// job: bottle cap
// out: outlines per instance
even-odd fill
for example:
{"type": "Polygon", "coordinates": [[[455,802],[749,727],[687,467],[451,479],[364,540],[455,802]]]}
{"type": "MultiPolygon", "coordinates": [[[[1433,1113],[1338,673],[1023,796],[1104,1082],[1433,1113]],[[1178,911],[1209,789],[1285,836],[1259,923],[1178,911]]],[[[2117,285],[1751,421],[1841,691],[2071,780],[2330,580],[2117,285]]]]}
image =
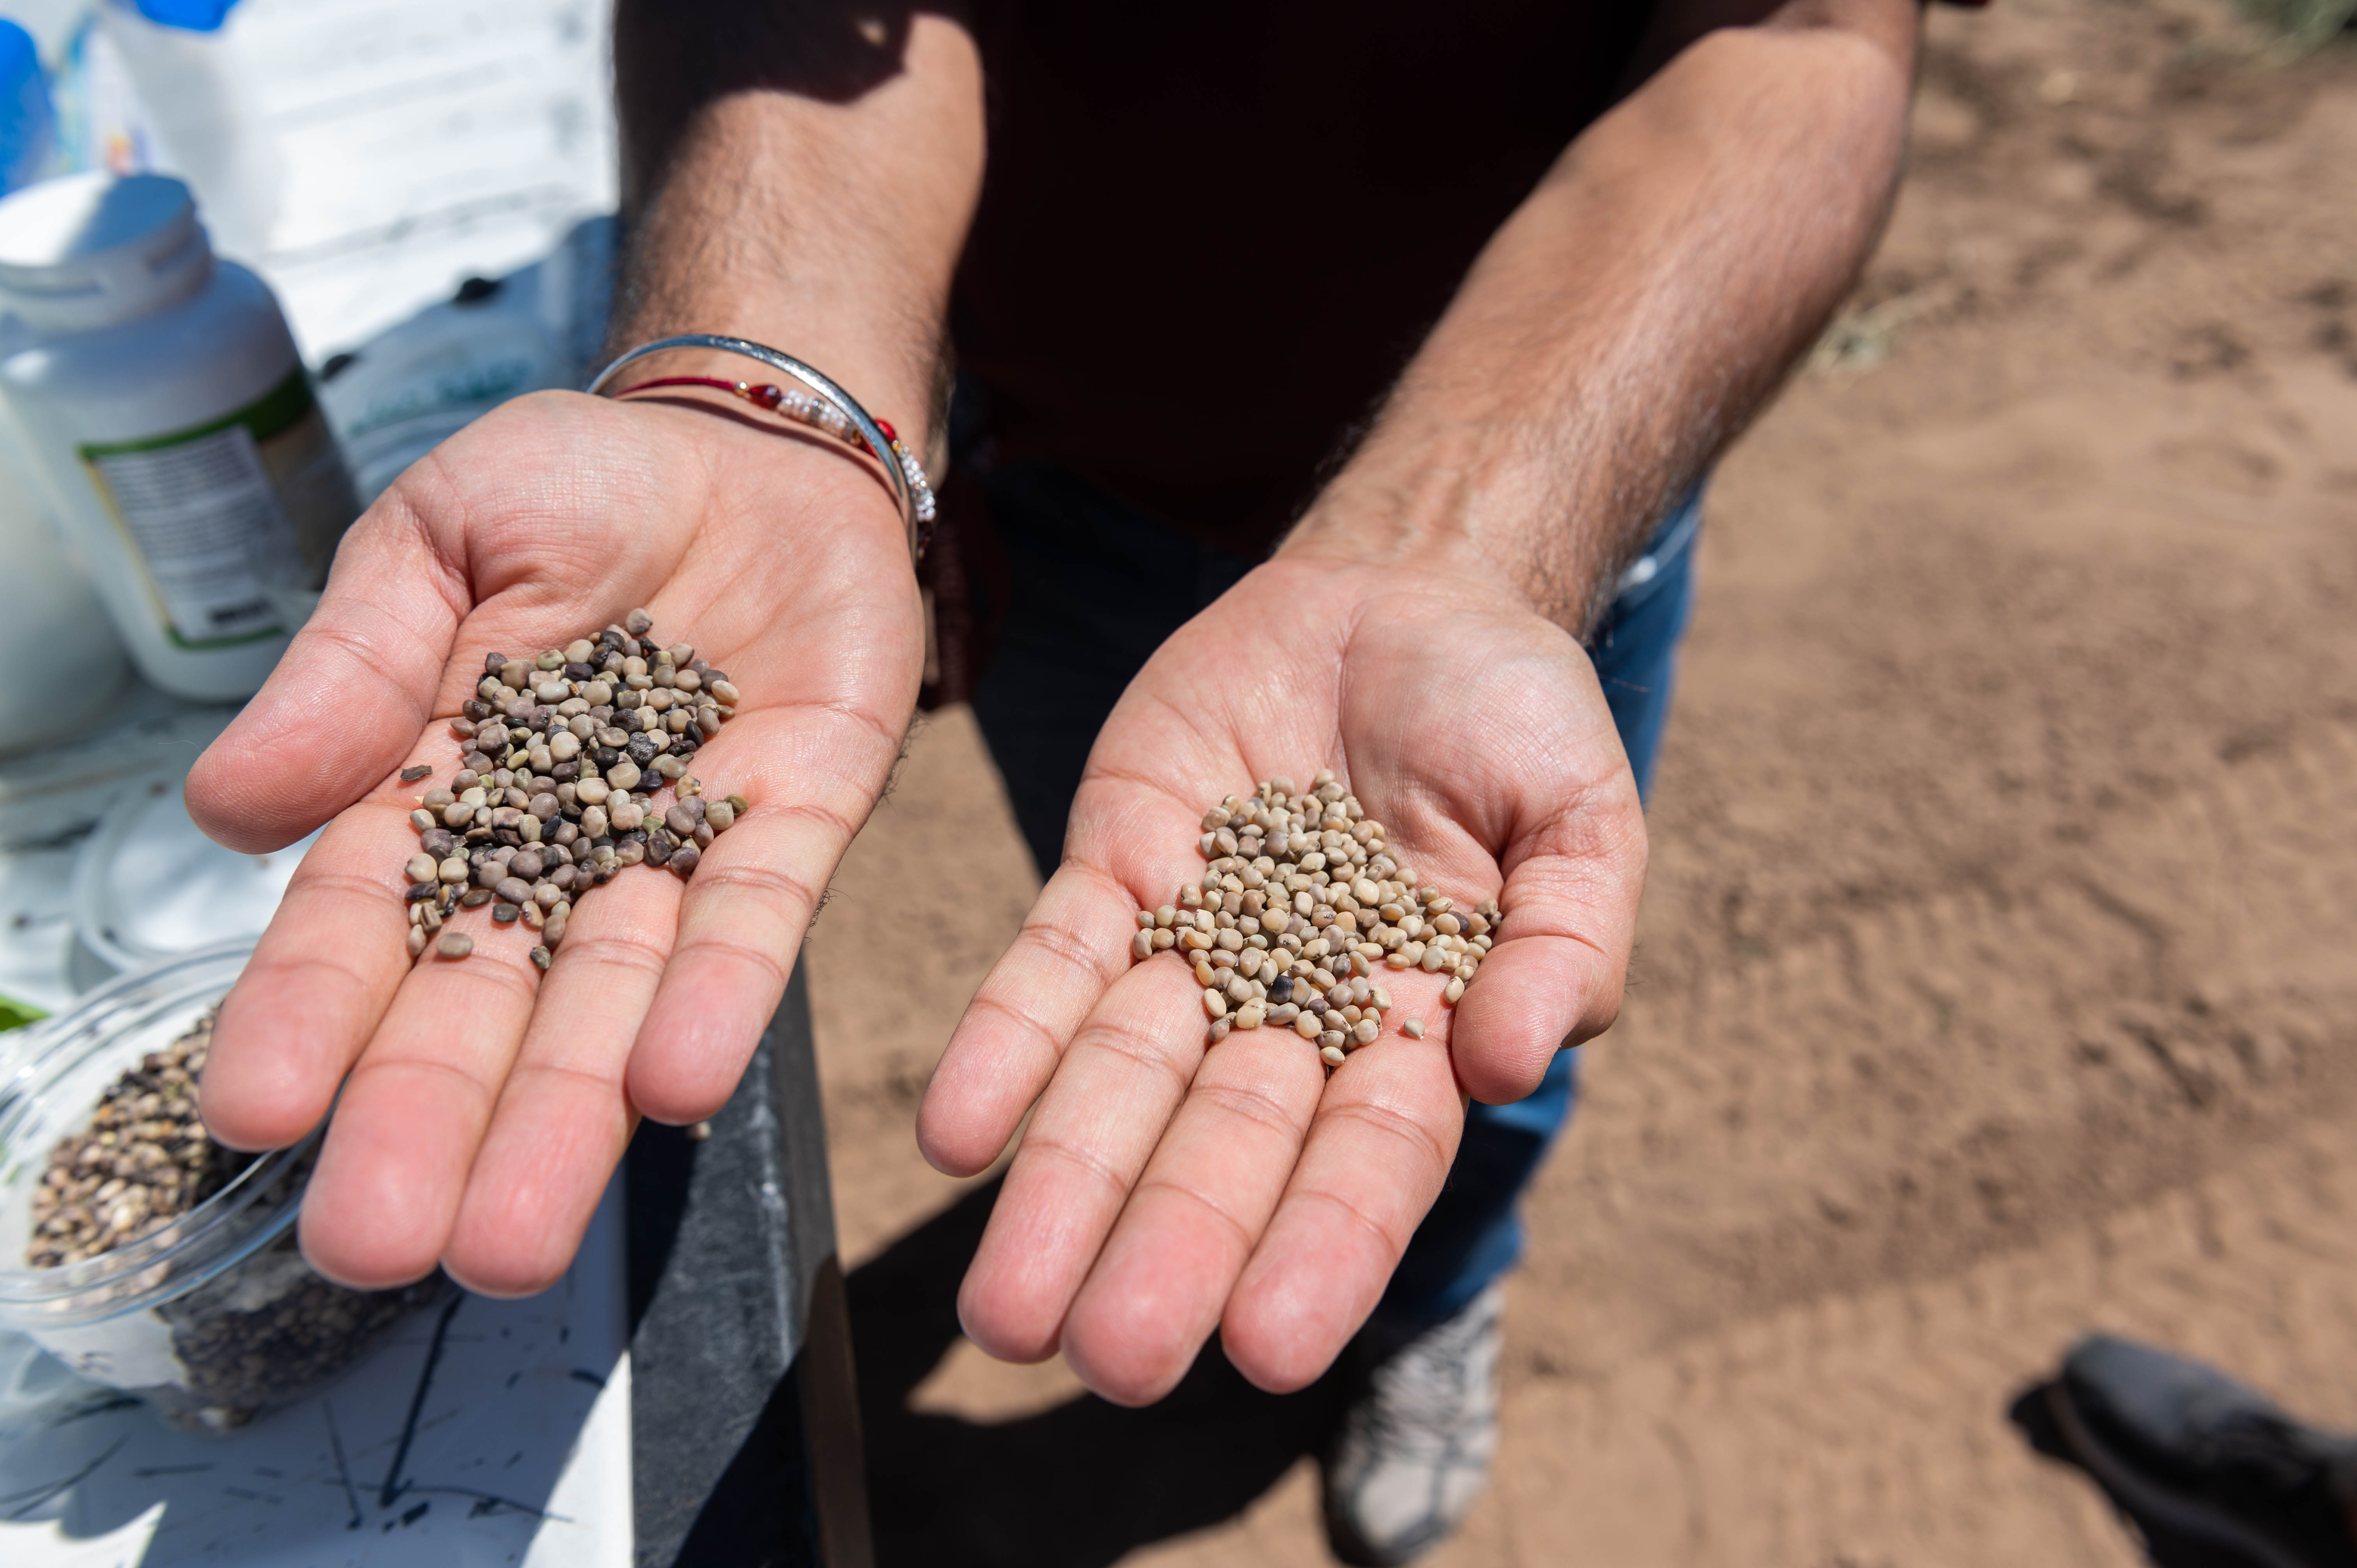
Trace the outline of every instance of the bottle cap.
{"type": "Polygon", "coordinates": [[[212,273],[212,254],[188,187],[175,177],[148,174],[124,177],[95,171],[38,183],[0,200],[0,314],[14,314],[37,331],[85,331],[110,327],[164,308],[198,291],[212,273]]]}
{"type": "Polygon", "coordinates": [[[34,39],[21,26],[0,16],[0,195],[30,183],[45,171],[54,149],[56,127],[54,111],[34,39]]]}

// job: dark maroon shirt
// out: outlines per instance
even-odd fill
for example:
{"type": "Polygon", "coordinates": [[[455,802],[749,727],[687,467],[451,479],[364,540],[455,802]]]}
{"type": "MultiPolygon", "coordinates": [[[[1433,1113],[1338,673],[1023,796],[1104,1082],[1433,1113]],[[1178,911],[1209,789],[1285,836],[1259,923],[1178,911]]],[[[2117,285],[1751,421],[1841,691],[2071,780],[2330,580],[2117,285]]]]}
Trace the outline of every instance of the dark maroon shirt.
{"type": "Polygon", "coordinates": [[[957,277],[952,326],[962,365],[988,385],[994,433],[1008,456],[1046,456],[1206,541],[1256,555],[1310,494],[1322,466],[1366,415],[1444,308],[1479,251],[1572,139],[1625,89],[1652,5],[1469,0],[1409,6],[1375,0],[1276,0],[1270,4],[984,0],[974,24],[988,77],[990,145],[982,204],[957,277]]]}

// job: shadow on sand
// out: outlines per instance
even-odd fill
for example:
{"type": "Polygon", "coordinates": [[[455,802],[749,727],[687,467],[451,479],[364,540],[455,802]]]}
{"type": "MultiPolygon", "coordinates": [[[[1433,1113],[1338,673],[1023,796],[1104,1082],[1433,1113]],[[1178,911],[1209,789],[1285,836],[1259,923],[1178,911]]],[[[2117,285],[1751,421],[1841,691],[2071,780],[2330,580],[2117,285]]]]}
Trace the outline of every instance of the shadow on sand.
{"type": "Polygon", "coordinates": [[[1335,1413],[1334,1374],[1294,1396],[1272,1396],[1250,1386],[1211,1343],[1174,1393],[1150,1408],[1129,1411],[1088,1395],[1037,1415],[993,1424],[909,1408],[909,1397],[959,1338],[954,1297],[998,1191],[995,1182],[967,1196],[851,1273],[847,1281],[877,1557],[884,1568],[948,1563],[1056,1568],[1099,1568],[1144,1545],[1232,1519],[1271,1487],[1302,1455],[1317,1451],[1335,1413]]]}

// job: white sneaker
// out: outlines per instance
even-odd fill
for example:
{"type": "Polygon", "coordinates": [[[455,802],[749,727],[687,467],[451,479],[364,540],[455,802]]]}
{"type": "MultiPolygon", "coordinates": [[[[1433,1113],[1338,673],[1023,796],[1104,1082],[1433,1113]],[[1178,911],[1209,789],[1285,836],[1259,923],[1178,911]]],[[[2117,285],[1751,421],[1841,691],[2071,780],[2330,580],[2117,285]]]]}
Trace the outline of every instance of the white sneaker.
{"type": "Polygon", "coordinates": [[[1355,1568],[1393,1568],[1412,1561],[1456,1530],[1487,1484],[1498,1441],[1498,1368],[1502,1335],[1502,1286],[1491,1284],[1454,1317],[1401,1343],[1370,1326],[1354,1353],[1363,1358],[1361,1386],[1323,1459],[1324,1512],[1329,1545],[1339,1559],[1355,1568]]]}

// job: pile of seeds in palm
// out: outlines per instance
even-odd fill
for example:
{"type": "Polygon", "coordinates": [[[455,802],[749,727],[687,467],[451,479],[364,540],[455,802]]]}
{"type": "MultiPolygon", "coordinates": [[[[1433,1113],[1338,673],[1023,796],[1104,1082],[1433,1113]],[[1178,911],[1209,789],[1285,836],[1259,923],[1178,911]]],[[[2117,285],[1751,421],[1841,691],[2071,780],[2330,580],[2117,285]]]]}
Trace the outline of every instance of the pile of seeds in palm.
{"type": "Polygon", "coordinates": [[[59,1267],[93,1258],[156,1232],[227,1185],[253,1157],[222,1148],[209,1138],[197,1112],[197,1082],[211,1041],[214,1015],[209,1010],[190,1032],[123,1073],[102,1097],[87,1127],[59,1140],[31,1202],[32,1231],[27,1260],[33,1268],[59,1267]]]}
{"type": "MultiPolygon", "coordinates": [[[[1231,796],[1205,814],[1200,849],[1209,863],[1200,884],[1182,884],[1170,905],[1137,912],[1132,955],[1138,961],[1174,948],[1194,968],[1214,1044],[1234,1028],[1288,1027],[1315,1044],[1329,1069],[1377,1038],[1394,1001],[1376,981],[1378,970],[1447,974],[1443,1001],[1459,1001],[1496,938],[1503,918],[1493,900],[1464,912],[1387,852],[1383,830],[1327,771],[1319,771],[1305,794],[1284,776],[1262,782],[1251,798],[1231,796]]],[[[1423,1020],[1410,1018],[1401,1032],[1421,1038],[1423,1020]]]]}
{"type": "MultiPolygon", "coordinates": [[[[466,750],[449,785],[426,791],[412,816],[422,847],[406,864],[410,954],[463,958],[472,950],[472,938],[442,926],[458,909],[490,906],[496,924],[521,922],[541,934],[532,960],[544,970],[563,940],[574,904],[630,865],[644,864],[690,876],[705,849],[748,809],[742,796],[709,799],[687,765],[734,711],[738,692],[687,644],[658,645],[647,612],[634,609],[620,625],[527,659],[487,654],[484,676],[452,727],[466,750]],[[653,798],[668,784],[674,804],[659,811],[653,798]]],[[[418,782],[433,771],[423,766],[404,770],[404,782],[418,782]]]]}

